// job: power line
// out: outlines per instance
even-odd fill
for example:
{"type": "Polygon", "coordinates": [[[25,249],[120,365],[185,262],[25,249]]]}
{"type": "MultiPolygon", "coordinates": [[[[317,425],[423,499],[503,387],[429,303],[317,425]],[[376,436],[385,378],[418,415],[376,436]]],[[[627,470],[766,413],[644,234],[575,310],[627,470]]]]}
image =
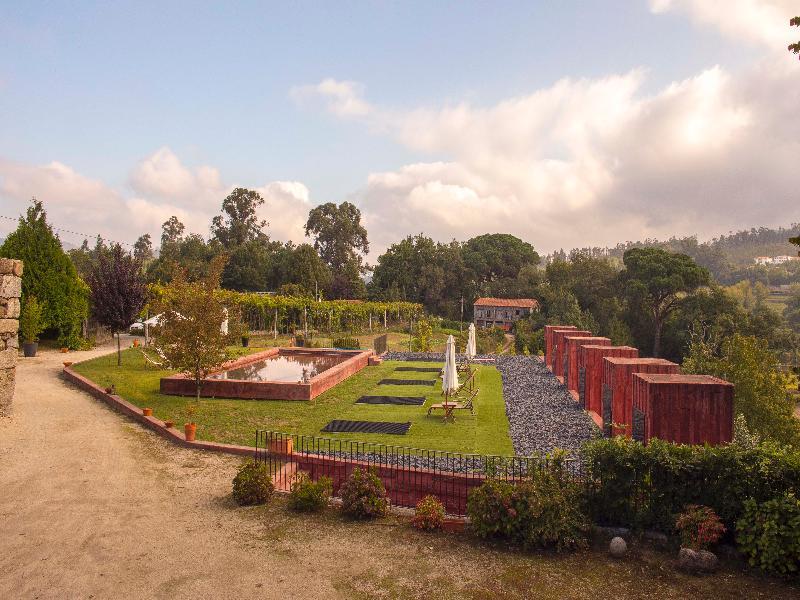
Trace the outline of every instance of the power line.
{"type": "MultiPolygon", "coordinates": [[[[134,244],[119,241],[104,237],[97,234],[87,234],[57,227],[50,225],[51,229],[55,231],[76,235],[82,237],[87,240],[90,239],[95,239],[99,237],[102,241],[109,243],[114,243],[133,248],[134,244]]],[[[5,219],[11,221],[19,221],[19,217],[9,217],[4,215],[0,215],[0,219],[5,219]]]]}

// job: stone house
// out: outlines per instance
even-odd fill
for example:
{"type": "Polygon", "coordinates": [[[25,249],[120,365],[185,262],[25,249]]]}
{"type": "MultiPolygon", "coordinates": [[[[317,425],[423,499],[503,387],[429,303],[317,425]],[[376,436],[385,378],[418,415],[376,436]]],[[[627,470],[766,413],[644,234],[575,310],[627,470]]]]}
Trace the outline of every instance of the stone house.
{"type": "Polygon", "coordinates": [[[479,298],[474,303],[474,322],[477,327],[482,328],[497,327],[508,331],[516,321],[527,316],[532,312],[540,310],[538,300],[532,299],[479,298]]]}

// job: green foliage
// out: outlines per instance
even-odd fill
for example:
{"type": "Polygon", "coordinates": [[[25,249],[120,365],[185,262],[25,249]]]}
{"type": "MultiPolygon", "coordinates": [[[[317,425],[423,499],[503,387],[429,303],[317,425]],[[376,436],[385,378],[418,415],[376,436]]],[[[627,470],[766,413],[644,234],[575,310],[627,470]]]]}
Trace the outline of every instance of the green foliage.
{"type": "Polygon", "coordinates": [[[331,343],[334,348],[341,349],[360,349],[360,343],[358,339],[354,337],[342,337],[333,339],[331,343]]]}
{"type": "Polygon", "coordinates": [[[800,501],[793,492],[788,492],[761,503],[751,499],[745,502],[743,515],[736,524],[738,547],[748,558],[750,565],[757,567],[769,573],[787,577],[797,577],[800,573],[800,501]]]}
{"type": "Polygon", "coordinates": [[[208,276],[200,281],[192,282],[188,281],[185,273],[179,272],[170,284],[164,288],[158,309],[161,314],[160,323],[156,333],[156,343],[172,369],[191,375],[196,384],[196,398],[200,399],[202,380],[226,360],[227,338],[221,332],[221,326],[226,317],[224,307],[216,293],[224,263],[221,256],[210,265],[208,276]]]}
{"type": "Polygon", "coordinates": [[[9,235],[0,248],[0,257],[14,258],[24,261],[25,267],[22,279],[23,298],[35,295],[42,308],[42,325],[45,330],[54,330],[61,345],[76,348],[80,346],[82,322],[88,315],[88,287],[79,277],[73,264],[63,250],[59,240],[48,223],[42,202],[34,199],[25,216],[20,218],[17,229],[9,235]]]}
{"type": "Polygon", "coordinates": [[[499,537],[527,548],[554,548],[558,551],[586,547],[590,523],[582,508],[583,500],[580,487],[563,468],[562,463],[557,459],[551,464],[545,465],[531,473],[529,479],[515,485],[503,481],[489,480],[469,493],[467,512],[471,522],[470,528],[480,537],[485,538],[499,537]]]}
{"type": "Polygon", "coordinates": [[[430,320],[422,318],[416,324],[416,329],[412,344],[413,351],[420,352],[431,352],[433,340],[433,330],[430,320]]]}
{"type": "Polygon", "coordinates": [[[726,530],[716,513],[709,507],[692,504],[687,506],[683,512],[679,514],[675,522],[675,527],[681,539],[681,546],[697,550],[705,550],[717,543],[726,530]]]}
{"type": "Polygon", "coordinates": [[[521,319],[515,323],[513,329],[515,337],[515,349],[517,353],[523,354],[527,351],[530,354],[536,354],[544,349],[544,331],[543,327],[536,328],[531,319],[521,319]]]}
{"type": "Polygon", "coordinates": [[[709,344],[699,340],[692,343],[689,355],[683,365],[684,372],[711,374],[729,381],[735,385],[735,413],[744,415],[748,427],[764,439],[771,439],[784,444],[792,444],[800,449],[800,422],[793,416],[794,402],[786,392],[787,376],[781,371],[777,356],[766,347],[763,341],[758,338],[734,334],[722,341],[718,354],[709,344]]]}
{"type": "MultiPolygon", "coordinates": [[[[788,44],[788,50],[793,53],[800,55],[800,42],[788,44]]],[[[795,26],[800,27],[800,17],[796,16],[791,18],[789,22],[790,26],[795,26]]],[[[796,237],[796,238],[789,239],[791,243],[800,245],[800,237],[796,237]]]]}
{"type": "Polygon", "coordinates": [[[306,472],[299,472],[291,485],[288,503],[290,508],[299,512],[320,512],[326,508],[330,497],[332,493],[333,486],[331,478],[324,476],[320,477],[317,481],[312,480],[306,472]]]}
{"type": "Polygon", "coordinates": [[[800,451],[764,444],[754,448],[747,448],[734,444],[723,446],[700,446],[678,445],[652,439],[647,445],[622,437],[588,441],[581,449],[587,484],[587,500],[593,520],[598,523],[643,528],[656,528],[669,533],[673,528],[675,515],[691,504],[707,505],[718,514],[729,531],[743,512],[744,502],[749,498],[764,502],[786,491],[796,491],[800,481],[800,451]]]}
{"type": "Polygon", "coordinates": [[[369,471],[356,467],[348,478],[339,489],[339,495],[342,501],[342,511],[348,516],[355,519],[367,519],[384,516],[388,510],[388,498],[383,484],[373,468],[369,471]]]}
{"type": "Polygon", "coordinates": [[[414,527],[421,530],[429,531],[438,530],[442,528],[445,518],[445,507],[437,497],[433,495],[427,495],[418,502],[415,508],[415,513],[411,522],[414,527]]]}
{"type": "Polygon", "coordinates": [[[258,192],[239,187],[234,189],[222,202],[222,215],[214,216],[211,226],[212,237],[217,241],[227,250],[232,250],[249,242],[259,240],[266,240],[266,235],[262,232],[268,223],[264,220],[258,220],[257,211],[260,206],[264,204],[264,199],[258,192]]]}
{"type": "Polygon", "coordinates": [[[257,505],[267,503],[274,492],[274,488],[267,465],[249,459],[239,469],[233,480],[233,487],[232,494],[235,501],[240,505],[257,505]]]}
{"type": "Polygon", "coordinates": [[[654,336],[653,347],[653,356],[658,357],[660,353],[662,328],[668,316],[677,309],[683,294],[691,293],[710,282],[710,274],[706,269],[697,265],[689,256],[652,247],[650,248],[634,248],[625,252],[623,259],[625,266],[621,278],[627,292],[630,310],[639,310],[651,322],[654,336]]]}
{"type": "Polygon", "coordinates": [[[43,331],[43,309],[36,297],[31,295],[24,299],[19,318],[19,331],[23,341],[27,343],[37,342],[39,334],[43,331]]]}

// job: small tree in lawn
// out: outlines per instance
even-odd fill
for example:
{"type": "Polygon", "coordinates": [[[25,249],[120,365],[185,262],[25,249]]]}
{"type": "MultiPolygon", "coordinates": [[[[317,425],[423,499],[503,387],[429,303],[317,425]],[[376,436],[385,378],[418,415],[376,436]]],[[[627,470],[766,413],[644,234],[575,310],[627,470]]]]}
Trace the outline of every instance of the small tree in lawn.
{"type": "Polygon", "coordinates": [[[161,314],[156,343],[171,368],[192,376],[196,385],[196,399],[200,398],[202,383],[209,373],[219,368],[226,359],[227,337],[221,333],[221,326],[226,317],[224,306],[215,295],[226,260],[223,255],[212,260],[208,275],[199,281],[189,282],[185,271],[179,270],[169,285],[165,288],[160,308],[161,314]]]}
{"type": "Polygon", "coordinates": [[[121,365],[120,333],[131,325],[144,306],[147,295],[147,288],[141,273],[141,261],[124,251],[119,244],[115,244],[108,253],[100,253],[96,263],[89,272],[88,281],[91,292],[90,296],[94,314],[98,321],[117,336],[118,366],[121,365]]]}

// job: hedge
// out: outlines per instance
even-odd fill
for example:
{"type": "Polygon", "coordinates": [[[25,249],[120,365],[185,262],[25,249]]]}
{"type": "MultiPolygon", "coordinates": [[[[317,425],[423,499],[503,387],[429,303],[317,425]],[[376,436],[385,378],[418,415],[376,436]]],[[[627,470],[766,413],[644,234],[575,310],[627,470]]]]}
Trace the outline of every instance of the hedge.
{"type": "Polygon", "coordinates": [[[723,521],[729,532],[734,532],[736,521],[743,515],[745,502],[751,498],[760,504],[788,492],[800,492],[800,452],[787,447],[781,448],[763,444],[755,448],[747,448],[734,444],[716,447],[679,445],[652,439],[647,446],[623,437],[588,441],[582,449],[588,507],[593,521],[602,524],[657,529],[668,532],[673,530],[675,516],[691,503],[712,507],[723,521]]]}

